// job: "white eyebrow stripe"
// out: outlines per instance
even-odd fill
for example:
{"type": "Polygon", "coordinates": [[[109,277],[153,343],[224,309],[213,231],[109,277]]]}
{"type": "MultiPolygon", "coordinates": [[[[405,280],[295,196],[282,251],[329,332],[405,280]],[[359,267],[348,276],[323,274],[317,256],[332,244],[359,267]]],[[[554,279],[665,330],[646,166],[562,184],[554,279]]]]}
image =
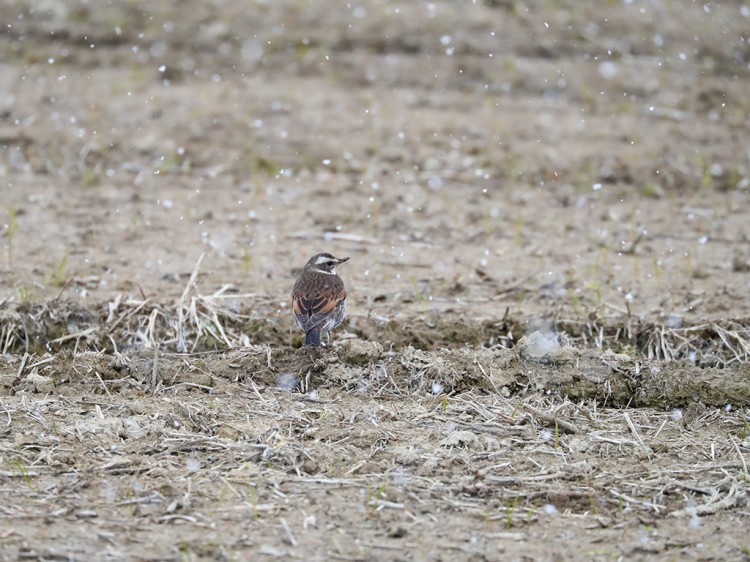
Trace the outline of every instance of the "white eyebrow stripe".
{"type": "Polygon", "coordinates": [[[319,256],[316,261],[316,265],[321,265],[330,261],[331,261],[331,259],[325,256],[319,256]]]}

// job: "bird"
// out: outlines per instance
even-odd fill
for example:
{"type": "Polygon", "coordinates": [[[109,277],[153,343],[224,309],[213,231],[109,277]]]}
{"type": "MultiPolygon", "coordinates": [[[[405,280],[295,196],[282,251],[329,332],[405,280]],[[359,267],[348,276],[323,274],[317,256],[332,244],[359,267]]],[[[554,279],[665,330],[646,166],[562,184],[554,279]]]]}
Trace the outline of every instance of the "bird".
{"type": "Polygon", "coordinates": [[[349,257],[337,258],[329,253],[319,253],[310,258],[295,282],[292,291],[293,311],[296,324],[305,334],[303,346],[321,346],[321,334],[327,334],[330,342],[330,331],[340,325],[344,318],[346,306],[346,289],[343,281],[337,272],[338,265],[347,261],[349,257]]]}

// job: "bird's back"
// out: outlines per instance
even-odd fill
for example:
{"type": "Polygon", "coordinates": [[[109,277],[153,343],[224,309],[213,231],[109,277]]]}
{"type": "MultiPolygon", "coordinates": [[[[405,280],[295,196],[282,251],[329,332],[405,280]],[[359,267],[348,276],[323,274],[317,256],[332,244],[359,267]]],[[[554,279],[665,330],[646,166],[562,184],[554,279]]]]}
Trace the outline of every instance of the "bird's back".
{"type": "Polygon", "coordinates": [[[321,324],[332,314],[346,298],[346,292],[343,280],[337,275],[312,270],[305,272],[296,280],[292,292],[295,319],[302,330],[308,331],[321,324]]]}

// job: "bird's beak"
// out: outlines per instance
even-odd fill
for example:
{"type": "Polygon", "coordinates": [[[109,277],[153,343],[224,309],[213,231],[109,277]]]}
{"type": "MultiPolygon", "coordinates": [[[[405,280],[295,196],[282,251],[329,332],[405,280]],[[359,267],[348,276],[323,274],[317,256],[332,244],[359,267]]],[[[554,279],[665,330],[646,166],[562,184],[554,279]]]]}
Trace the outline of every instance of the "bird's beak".
{"type": "Polygon", "coordinates": [[[338,264],[340,264],[349,260],[351,258],[347,257],[343,257],[345,258],[338,258],[338,264]]]}

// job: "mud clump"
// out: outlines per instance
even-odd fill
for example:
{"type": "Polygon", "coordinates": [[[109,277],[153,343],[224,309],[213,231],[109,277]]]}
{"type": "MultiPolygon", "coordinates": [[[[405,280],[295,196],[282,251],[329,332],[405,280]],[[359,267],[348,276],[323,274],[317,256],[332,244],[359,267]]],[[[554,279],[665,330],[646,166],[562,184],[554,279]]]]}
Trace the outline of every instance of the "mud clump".
{"type": "Polygon", "coordinates": [[[578,353],[576,349],[570,346],[561,346],[558,340],[558,336],[554,334],[544,334],[539,331],[536,331],[526,336],[523,336],[518,342],[517,347],[520,357],[525,360],[535,362],[559,365],[571,363],[574,361],[578,353]]]}
{"type": "Polygon", "coordinates": [[[394,365],[394,371],[399,379],[405,379],[409,388],[431,391],[438,388],[447,391],[459,391],[471,388],[477,389],[498,390],[503,387],[515,385],[517,381],[514,371],[510,368],[514,361],[515,352],[502,348],[474,348],[469,346],[459,349],[439,349],[432,351],[425,351],[409,347],[402,349],[390,359],[389,364],[394,365]]]}
{"type": "Polygon", "coordinates": [[[363,390],[388,387],[392,393],[417,392],[431,394],[482,391],[507,397],[530,389],[574,400],[595,400],[604,404],[668,408],[699,402],[712,406],[750,404],[750,371],[747,363],[726,369],[700,368],[686,361],[677,362],[636,359],[610,351],[582,350],[568,346],[551,345],[545,337],[532,335],[520,341],[517,349],[470,347],[427,351],[409,347],[386,353],[378,342],[348,340],[335,349],[324,348],[276,349],[263,345],[223,353],[201,354],[197,356],[146,351],[131,355],[87,352],[74,354],[67,350],[56,354],[29,355],[23,368],[11,361],[0,362],[0,394],[12,395],[19,392],[68,394],[83,386],[105,395],[127,390],[158,391],[179,386],[202,392],[237,392],[237,386],[251,382],[256,385],[306,391],[330,387],[363,390]]]}
{"type": "Polygon", "coordinates": [[[675,361],[650,366],[647,373],[641,378],[635,396],[638,406],[645,406],[665,408],[676,406],[685,406],[694,402],[716,406],[741,406],[750,404],[750,364],[746,363],[740,364],[737,368],[723,369],[710,368],[697,369],[688,361],[675,361]]]}
{"type": "Polygon", "coordinates": [[[25,384],[21,388],[33,392],[45,394],[54,391],[55,385],[52,377],[40,375],[35,369],[25,377],[25,384]]]}
{"type": "Polygon", "coordinates": [[[349,365],[356,365],[361,366],[373,363],[380,359],[383,353],[383,346],[377,342],[354,339],[350,339],[343,342],[336,350],[339,358],[345,363],[349,365]]]}

